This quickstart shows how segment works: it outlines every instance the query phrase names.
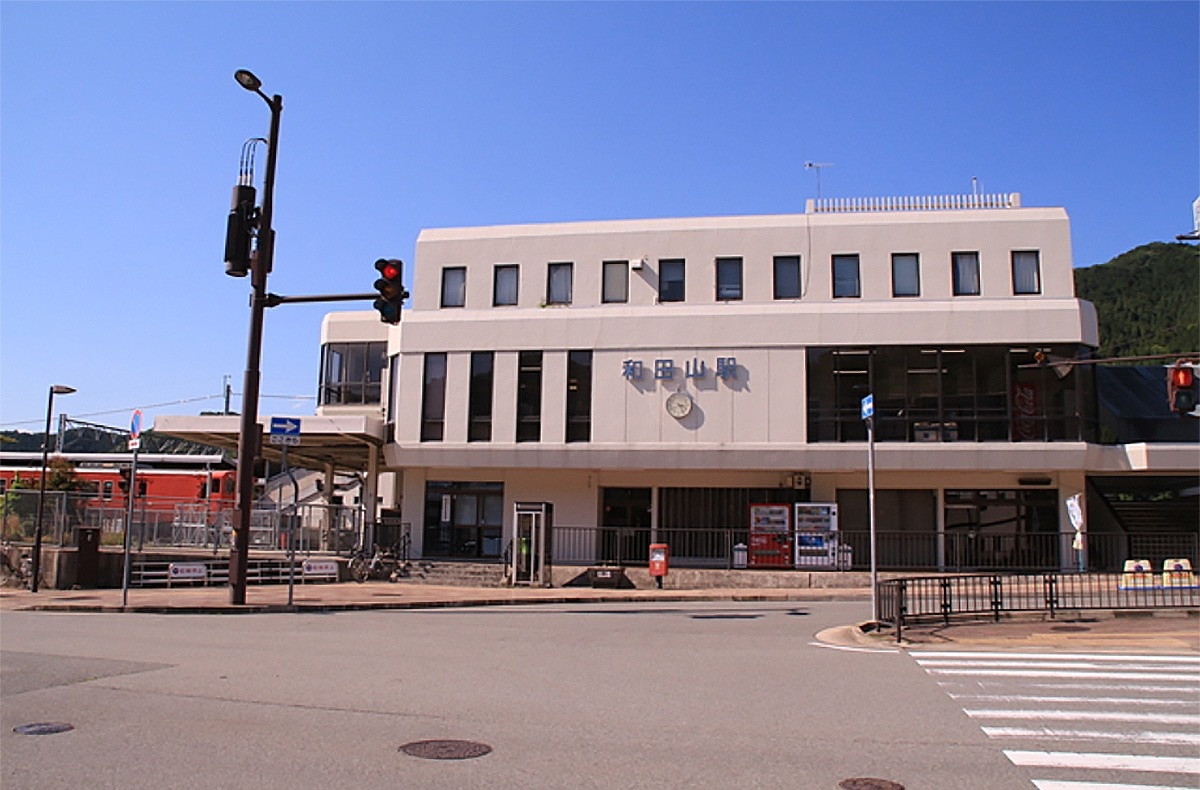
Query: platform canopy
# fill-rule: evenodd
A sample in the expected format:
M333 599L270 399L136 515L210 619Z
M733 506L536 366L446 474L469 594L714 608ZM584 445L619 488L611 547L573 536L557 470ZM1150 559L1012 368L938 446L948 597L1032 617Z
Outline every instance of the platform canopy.
M266 415L258 417L262 432L261 456L274 464L281 463L283 446L271 443L270 432L273 421L277 424L282 420L299 424L299 443L288 447L288 460L290 466L321 470L330 465L337 471L362 472L368 470L368 459L374 454L379 458L385 435L385 426L382 418L356 415L316 416L299 416ZM167 416L156 416L153 428L155 432L220 448L235 454L237 450L241 418L237 415Z

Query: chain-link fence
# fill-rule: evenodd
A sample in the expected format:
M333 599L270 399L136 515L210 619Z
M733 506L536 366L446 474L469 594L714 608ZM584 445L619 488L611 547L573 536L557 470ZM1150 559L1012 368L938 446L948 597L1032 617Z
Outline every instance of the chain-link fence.
M130 541L135 550L175 547L220 549L229 547L237 512L230 508L196 500L153 497L135 498L131 519L126 500L99 500L92 494L46 491L43 500L42 531L44 545L72 546L76 543L75 531L78 526L100 528L101 545L123 545L127 520L131 521ZM340 505L308 504L296 506L259 505L251 514L250 546L259 550L287 549L288 532L294 530L296 551L348 554L360 543L364 516L360 507ZM5 543L33 543L36 527L39 491L11 490L0 498L0 522Z

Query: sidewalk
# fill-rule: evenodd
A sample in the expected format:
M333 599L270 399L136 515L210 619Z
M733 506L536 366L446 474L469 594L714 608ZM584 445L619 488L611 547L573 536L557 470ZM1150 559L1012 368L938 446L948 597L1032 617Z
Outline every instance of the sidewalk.
M558 603L689 602L779 602L860 601L866 614L871 593L868 588L822 589L737 588L688 590L561 588L480 588L380 582L354 583L296 584L290 608L287 585L249 586L246 606L231 605L229 587L139 588L128 591L128 606L122 607L122 590L44 590L36 594L23 589L0 588L0 611L105 612L132 612L166 614L252 614L318 611L387 610ZM1065 614L1054 621L1037 616L1005 618L1000 622L960 621L948 627L938 624L905 627L901 647L989 650L1038 650L1114 652L1153 651L1200 653L1200 617L1189 611L1118 613L1099 611L1075 615ZM836 646L889 649L898 647L891 633L866 633L855 624L822 631L816 638Z

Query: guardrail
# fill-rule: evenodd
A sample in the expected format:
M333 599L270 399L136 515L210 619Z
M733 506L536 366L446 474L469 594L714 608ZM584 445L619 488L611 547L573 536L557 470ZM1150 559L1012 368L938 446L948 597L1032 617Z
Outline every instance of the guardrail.
M130 568L130 587L172 586L222 586L228 584L228 560L176 561L132 561ZM290 567L286 559L251 559L247 563L247 584L283 584L293 577L298 584L319 581L339 581L339 565L336 560L328 558L295 560Z
M877 624L894 628L898 642L906 625L939 620L946 626L956 617L976 617L989 614L995 622L1004 614L1024 612L1045 612L1052 618L1061 610L1135 610L1200 608L1200 591L1194 574L1156 581L1120 573L1086 574L1043 573L1024 575L995 574L905 578L884 580L877 584Z

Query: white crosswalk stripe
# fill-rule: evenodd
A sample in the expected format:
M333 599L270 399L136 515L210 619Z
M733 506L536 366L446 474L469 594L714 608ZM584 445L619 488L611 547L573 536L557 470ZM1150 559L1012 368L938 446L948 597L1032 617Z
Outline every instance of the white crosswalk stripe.
M1013 764L1031 770L1031 783L1039 790L1175 790L1200 787L1200 656L1084 653L928 651L915 650L910 653L989 738L1002 742L1004 753Z

